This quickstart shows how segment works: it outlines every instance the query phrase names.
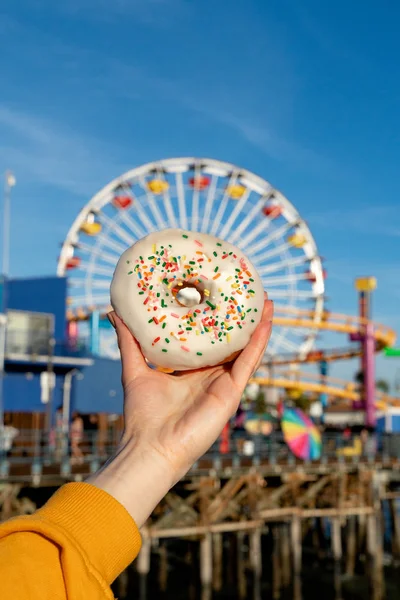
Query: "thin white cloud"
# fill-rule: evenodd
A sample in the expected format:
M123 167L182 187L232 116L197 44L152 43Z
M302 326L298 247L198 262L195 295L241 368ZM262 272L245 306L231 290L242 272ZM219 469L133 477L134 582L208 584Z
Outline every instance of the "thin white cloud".
M218 124L236 133L239 141L244 141L263 152L266 156L281 162L286 162L311 172L323 172L328 176L337 171L336 165L330 160L301 142L292 138L285 125L291 119L291 108L296 95L297 81L291 65L292 61L283 41L270 36L262 43L271 45L269 53L264 47L265 59L263 69L266 84L261 86L258 82L252 92L254 82L250 75L242 77L242 85L236 90L229 79L215 79L215 74L228 65L230 57L215 57L213 69L202 72L201 82L190 74L183 76L179 69L176 75L159 76L154 68L126 64L122 61L110 59L109 54L93 53L88 49L70 47L45 32L37 32L41 45L35 45L35 64L43 64L55 51L59 56L60 64L68 65L65 76L71 78L74 84L81 78L86 88L99 91L102 84L105 94L120 94L128 98L144 101L155 92L160 101L171 101L191 112L193 117L200 114L213 125ZM83 19L89 17L94 19L124 15L134 17L148 14L155 24L164 22L165 15L180 15L188 3L180 0L73 0L67 3L53 3L50 9L48 0L36 0L34 8L64 12ZM80 72L83 64L89 62L90 57L103 66L101 73ZM259 98L257 111L253 107L255 93ZM248 64L248 74L252 70Z
M106 183L107 172L117 173L110 162L111 150L100 141L80 134L59 124L44 118L31 115L7 106L0 105L0 162L17 173L22 173L25 181L39 182L53 185L79 195L90 195L99 187L99 182Z
M287 135L277 130L272 124L272 120L277 120L275 111L279 112L279 101L274 102L277 106L269 108L266 105L264 114L244 114L230 88L221 82L217 90L209 89L205 79L201 89L194 89L193 81L163 77L153 73L149 74L145 69L138 66L132 67L120 61L106 61L108 71L103 80L104 84L109 86L113 81L118 81L119 93L128 98L137 99L139 89L145 94L157 93L159 100L172 101L193 113L197 113L204 116L212 123L217 123L232 130L242 139L261 150L267 156L275 160L283 162L289 162L311 171L333 173L336 169L333 161L293 140Z

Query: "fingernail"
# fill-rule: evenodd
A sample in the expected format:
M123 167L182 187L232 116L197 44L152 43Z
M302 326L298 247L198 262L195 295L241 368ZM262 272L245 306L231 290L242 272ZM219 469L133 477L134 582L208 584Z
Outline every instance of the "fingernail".
M113 327L114 329L116 328L114 316L114 311L112 311L107 314L107 317L110 323Z
M271 300L266 300L266 302L265 302L267 310L271 310L273 311L274 306L274 302Z

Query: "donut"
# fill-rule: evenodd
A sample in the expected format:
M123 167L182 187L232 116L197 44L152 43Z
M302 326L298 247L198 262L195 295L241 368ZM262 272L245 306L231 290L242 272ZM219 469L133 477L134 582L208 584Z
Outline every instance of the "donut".
M264 301L263 286L254 266L238 248L227 242L210 235L178 229L168 229L150 234L137 242L122 254L116 267L111 285L111 303L113 308L129 329L138 342L147 361L162 370L183 371L221 364L232 358L244 348L261 319Z

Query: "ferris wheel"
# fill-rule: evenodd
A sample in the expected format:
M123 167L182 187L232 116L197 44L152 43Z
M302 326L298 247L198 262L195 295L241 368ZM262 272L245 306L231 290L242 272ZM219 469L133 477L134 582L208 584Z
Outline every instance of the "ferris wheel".
M115 266L121 253L136 241L149 233L167 228L180 228L212 234L239 246L256 267L270 298L279 306L293 312L305 309L315 324L322 319L324 299L324 272L314 239L308 227L294 206L266 180L246 170L229 163L203 158L174 158L146 164L131 170L115 179L96 194L80 212L72 225L62 246L57 272L59 276L68 275L68 318L84 317L94 311L102 313L110 310L109 289ZM268 358L287 353L304 355L312 349L316 335L316 328L302 329L276 326L268 347ZM118 356L114 337L104 333L101 344L104 353L110 356Z

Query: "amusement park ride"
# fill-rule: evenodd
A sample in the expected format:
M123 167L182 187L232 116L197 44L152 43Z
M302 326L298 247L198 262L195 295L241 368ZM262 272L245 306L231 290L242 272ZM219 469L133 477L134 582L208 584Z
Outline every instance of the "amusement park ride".
M313 237L307 225L294 206L268 182L248 171L228 163L202 158L176 158L150 163L129 171L111 182L94 196L77 216L63 244L58 264L58 276L67 275L69 288L68 333L71 344L84 332L89 335L92 353L117 357L115 335L108 329L109 289L114 269L120 254L138 239L149 233L169 227L189 229L213 234L237 245L244 251L256 267L270 298L275 302L274 329L263 364L255 379L259 384L318 393L323 407L333 398L345 399L353 408L364 409L366 425L374 426L376 409L400 402L375 391L374 353L384 350L389 353L395 341L395 332L386 326L375 324L370 320L370 297L377 283L372 277L356 280L360 309L358 317L334 314L324 309L326 272ZM328 377L329 362L356 357L361 357L363 382L359 390L353 384ZM313 349L319 331L339 332L346 335L352 344L345 348L319 350ZM294 377L289 365L317 362L319 369L318 377L297 370Z

